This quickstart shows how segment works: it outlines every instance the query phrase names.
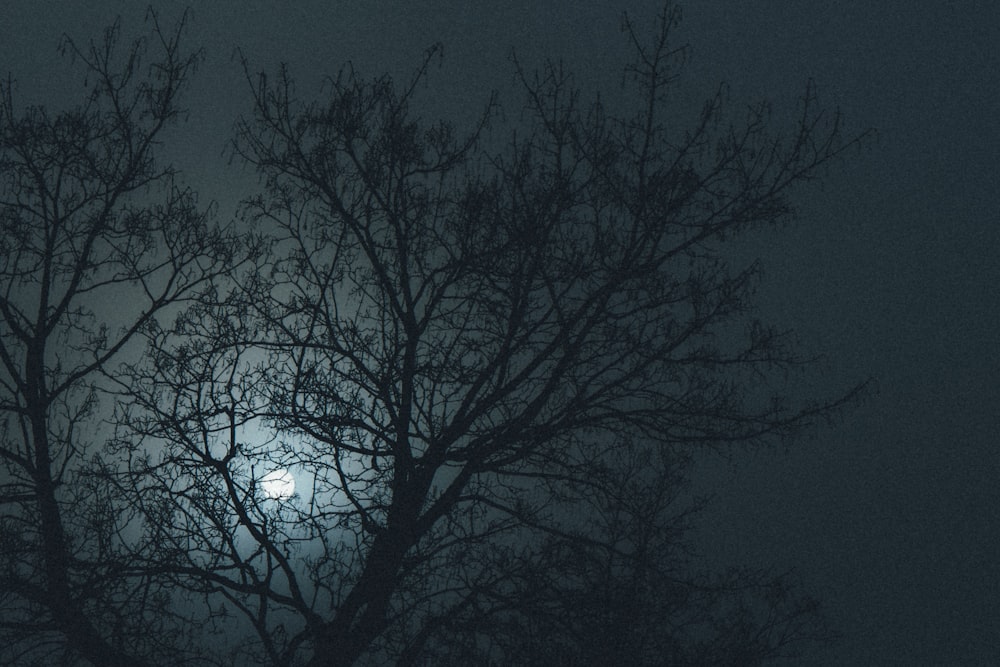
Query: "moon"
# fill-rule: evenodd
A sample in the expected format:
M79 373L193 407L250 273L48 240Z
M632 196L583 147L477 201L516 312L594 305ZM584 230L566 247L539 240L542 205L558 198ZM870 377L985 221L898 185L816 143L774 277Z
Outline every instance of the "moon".
M294 476L286 469L282 468L271 471L260 479L260 483L266 497L274 499L282 499L287 498L293 495L295 486Z

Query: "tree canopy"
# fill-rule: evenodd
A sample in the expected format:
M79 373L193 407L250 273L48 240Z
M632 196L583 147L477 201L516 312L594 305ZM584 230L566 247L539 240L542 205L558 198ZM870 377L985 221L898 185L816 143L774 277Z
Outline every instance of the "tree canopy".
M734 265L723 250L745 232L790 218L793 190L864 137L843 137L838 116L819 109L812 85L806 88L795 125L775 132L764 103L733 121L721 87L689 129L672 123L668 94L685 56L672 39L680 14L667 2L649 39L624 20L635 58L624 69L635 107L624 115L582 95L560 63L533 70L512 58L528 112L506 121L497 98L486 100L476 128L421 120L418 96L439 49L432 46L402 85L388 76L366 79L346 67L314 99L302 98L287 67L265 76L244 63L254 107L236 125L232 156L256 169L262 180L244 202L240 219L220 223L157 157L162 129L178 120L180 94L199 57L181 47L185 21L165 30L151 12L152 34L123 47L117 24L86 49L67 41L91 86L79 107L17 111L9 82L0 103L0 400L4 429L0 446L0 629L7 637L4 659L22 663L303 665L420 664L760 664L827 635L813 602L784 579L748 569L706 572L684 538L699 505L685 491L687 465L699 449L763 444L794 436L859 396L864 384L807 400L787 395L780 373L803 363L782 332L754 318L752 304L759 264ZM295 482L294 495L269 492L261 480L279 470Z

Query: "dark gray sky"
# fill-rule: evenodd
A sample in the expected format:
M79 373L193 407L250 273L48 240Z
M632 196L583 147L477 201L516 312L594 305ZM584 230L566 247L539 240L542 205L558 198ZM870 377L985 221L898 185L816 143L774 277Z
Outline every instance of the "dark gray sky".
M708 544L725 559L795 567L806 585L825 601L832 620L847 636L841 647L814 659L816 664L1000 664L1000 336L1000 38L1000 6L992 0L842 0L838 2L689 0L677 38L693 47L683 91L697 105L721 80L730 83L733 107L765 97L774 101L777 116L789 112L811 77L825 106L841 108L848 129L878 128L879 140L832 169L821 185L800 192L798 224L748 239L747 251L762 256L767 273L759 304L768 318L797 330L805 349L828 357L811 377L815 389L831 391L873 374L881 393L836 426L784 452L741 454L732 469L710 462L701 478L719 498L705 520ZM585 84L614 86L626 48L617 28L623 8L638 19L655 15L659 2L598 0L481 2L466 0L300 0L294 3L222 0L195 4L190 41L206 47L208 56L189 94L190 122L176 134L175 154L195 189L228 207L249 175L227 170L221 155L235 118L249 109L247 91L232 52L239 45L257 68L289 61L304 97L315 96L322 78L350 59L364 75L407 72L425 47L438 39L445 44L445 63L431 78L432 99L443 111L474 114L493 88L510 89L510 47L529 66L547 57L564 58ZM63 30L83 41L121 13L127 35L143 28L140 2L7 0L0 23L0 72L15 75L23 101L56 103L79 90L54 49ZM183 2L156 2L166 19L177 16Z

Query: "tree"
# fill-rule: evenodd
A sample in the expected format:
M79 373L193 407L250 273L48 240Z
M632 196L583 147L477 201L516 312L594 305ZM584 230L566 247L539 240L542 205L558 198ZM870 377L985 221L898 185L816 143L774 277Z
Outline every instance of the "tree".
M81 64L89 86L78 107L52 115L42 106L17 110L12 79L0 85L0 413L2 417L0 499L0 601L4 664L50 664L79 657L101 665L142 665L157 655L159 639L154 632L166 622L156 581L131 569L129 532L138 515L101 480L100 469L119 464L98 459L101 421L110 418L108 402L102 398L103 377L121 360L136 353L135 340L160 317L179 308L234 264L234 243L197 208L195 194L176 183L173 170L155 161L161 134L183 113L176 100L200 57L181 48L182 22L174 31L163 30L151 12L152 32L122 49L119 25L110 26L101 40L83 48L67 38L62 49Z
M301 102L288 71L248 77L254 115L239 122L233 153L259 170L263 191L246 202L245 219L268 243L234 279L221 271L236 264L207 230L160 270L197 266L197 273L163 281L171 298L160 298L138 263L119 270L151 300L127 334L144 338L147 352L110 370L112 344L82 340L95 359L69 374L80 387L101 371L104 402L113 406L114 433L73 496L56 509L96 518L107 534L79 566L100 575L67 597L93 626L77 632L51 603L40 607L71 649L91 661L105 648L138 665L187 648L200 631L225 630L213 646L200 646L204 662L269 665L606 663L611 657L639 664L757 664L822 635L810 600L792 595L785 580L743 570L713 577L699 572L682 539L692 511L681 492L687 462L697 448L761 444L796 434L857 397L863 385L815 402L789 401L775 372L801 365L783 334L753 319L751 304L758 265L729 269L724 242L790 216L792 190L862 139L842 139L838 117L818 111L811 86L802 98L800 118L787 137L769 131L766 105L753 107L738 125L724 119L724 89L708 101L691 131L675 131L666 95L685 54L671 45L679 13L667 2L649 45L625 22L636 57L626 70L632 111L619 113L596 101L586 105L561 65L531 73L514 60L528 111L500 142L498 104L492 99L467 137L447 122L425 125L417 119L417 93L440 49L431 48L412 79L399 88L388 76L365 82L347 68L329 82L323 102ZM34 588L44 575L16 570L25 553L69 553L20 543L3 551L11 580ZM4 491L20 522L32 516L38 483ZM263 476L274 470L292 471L300 493L287 498L263 487ZM157 641L115 641L155 622L163 630ZM141 589L156 593L156 605L126 595ZM151 316L173 302L173 322ZM18 465L18 449L9 446L4 456ZM66 405L98 406L68 396ZM21 595L25 615L35 602Z

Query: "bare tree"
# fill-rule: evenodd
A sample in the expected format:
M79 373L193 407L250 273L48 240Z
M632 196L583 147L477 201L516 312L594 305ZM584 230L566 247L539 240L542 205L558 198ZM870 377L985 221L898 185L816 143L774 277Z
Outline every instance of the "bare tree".
M156 134L177 112L173 97L195 61L180 55L177 36L153 31L164 57L146 82L131 54L117 75L110 56L118 31L87 52L74 49L98 82L87 107L51 121L36 111L16 123L9 102L4 113L6 285L2 357L9 430L4 436L3 600L7 629L48 638L96 664L177 664L200 632L227 631L199 649L203 662L276 665L605 663L613 657L640 663L756 664L820 635L811 601L789 595L785 581L745 572L713 577L699 573L682 546L691 508L681 494L686 462L696 448L762 444L792 436L856 398L863 385L811 402L787 400L779 371L802 365L784 335L754 319L751 305L759 266L727 264L724 242L791 216L791 191L862 139L842 137L838 116L822 113L809 86L789 132L771 132L766 104L728 122L721 89L687 131L676 129L667 95L685 55L671 40L678 12L667 2L649 45L624 21L636 57L626 70L626 114L582 99L561 65L530 72L514 61L527 100L523 114L504 135L496 100L486 102L480 124L465 136L449 123L422 124L416 94L439 50L432 47L412 79L399 88L388 76L365 82L347 68L328 84L323 102L301 102L288 71L249 77L254 115L238 124L235 154L259 170L263 192L246 203L246 219L270 244L236 280L225 280L236 242L212 231L188 193L171 188L167 204L147 206L142 187L171 180L150 161ZM94 325L97 292L127 288L142 300L117 336ZM81 465L92 448L79 431L99 408L115 428L101 456ZM297 495L266 485L265 476L282 470L296 479ZM146 343L144 356L126 354L139 337Z
M17 108L13 80L0 85L0 446L0 630L3 634L1 661L7 664L55 664L82 658L99 665L141 665L158 653L184 658L160 630L168 620L167 594L151 578L133 573L130 560L137 514L103 479L102 471L119 464L101 460L102 424L110 415L103 378L117 362L142 352L132 341L165 314L172 314L229 267L234 256L232 240L213 227L192 192L177 185L172 168L155 161L161 134L182 114L177 99L200 57L182 48L183 19L174 30L163 30L152 12L150 35L123 46L118 23L84 48L65 37L63 52L79 63L88 86L79 106L56 113L42 107Z
M585 614L620 602L572 603L592 586L628 581L660 592L646 603L677 632L645 626L643 639L681 659L744 663L775 656L806 634L813 607L779 595L765 596L763 620L738 599L749 590L784 591L782 581L672 579L668 554L671 475L652 475L636 496L622 495L620 466L651 447L666 471L691 447L762 443L792 435L855 397L862 387L813 403L788 403L771 372L801 364L781 334L751 318L757 264L730 270L722 255L723 242L752 227L770 225L791 215L789 192L860 139L842 140L838 118L817 110L813 89L807 87L797 124L785 135L770 133L766 105L753 107L738 125L725 121L722 90L708 102L692 130L674 130L666 96L684 54L670 40L679 15L668 3L649 46L625 23L636 57L626 70L635 113L618 117L598 101L585 105L561 66L530 74L514 61L527 98L527 115L498 150L487 141L498 118L494 101L486 105L480 126L465 138L446 122L423 126L412 112L416 91L438 51L431 48L414 78L399 89L387 76L365 83L348 68L330 82L324 102L301 102L287 70L249 78L255 115L239 124L235 153L260 170L266 191L247 202L248 217L272 238L272 254L224 298L202 303L172 329L150 333L153 364L130 369L139 383L123 423L166 442L164 455L129 468L137 504L156 508L178 585L226 602L259 637L252 651L274 664L332 665L523 661L601 626ZM271 469L289 469L299 482L299 496L269 499L259 480ZM547 628L569 609L577 610L547 644L513 642L511 629Z

